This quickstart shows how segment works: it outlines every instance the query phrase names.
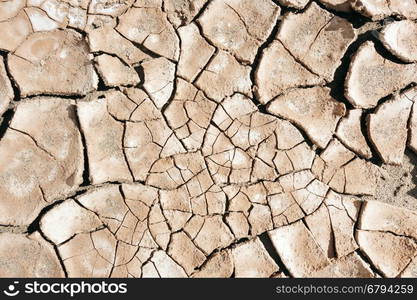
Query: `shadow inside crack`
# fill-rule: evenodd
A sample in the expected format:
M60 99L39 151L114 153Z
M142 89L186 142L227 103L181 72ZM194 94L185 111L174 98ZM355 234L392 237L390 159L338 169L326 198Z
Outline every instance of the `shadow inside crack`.
M407 192L407 194L415 198L415 199L417 203L417 154L411 151L412 150L408 150L406 151L406 155L410 160L410 161L413 165L413 167L410 173L411 178L411 182L414 186L412 189Z
M267 233L266 232L258 236L261 242L265 248L269 255L275 262L278 266L280 270L278 270L288 277L292 277L292 276L287 268L281 259Z
M14 113L14 109L10 109L5 112L4 113L2 117L0 114L0 141L5 134L13 117Z

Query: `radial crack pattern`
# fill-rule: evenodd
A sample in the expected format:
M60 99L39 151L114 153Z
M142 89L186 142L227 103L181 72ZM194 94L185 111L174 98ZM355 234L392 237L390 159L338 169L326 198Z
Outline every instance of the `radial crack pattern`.
M417 3L413 0L394 1L348 0L128 0L124 1L2 0L0 10L0 277L393 277L417 277L417 105Z

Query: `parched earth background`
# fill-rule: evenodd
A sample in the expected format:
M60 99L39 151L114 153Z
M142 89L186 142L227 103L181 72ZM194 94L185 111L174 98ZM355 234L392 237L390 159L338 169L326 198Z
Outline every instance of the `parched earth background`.
M417 86L417 1L411 0L81 0L0 0L0 277L417 277Z

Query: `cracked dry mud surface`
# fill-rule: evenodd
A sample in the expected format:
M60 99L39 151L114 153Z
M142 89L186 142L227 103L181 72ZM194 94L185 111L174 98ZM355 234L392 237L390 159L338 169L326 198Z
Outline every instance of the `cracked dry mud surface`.
M417 277L417 2L413 0L195 0L0 0L0 277Z

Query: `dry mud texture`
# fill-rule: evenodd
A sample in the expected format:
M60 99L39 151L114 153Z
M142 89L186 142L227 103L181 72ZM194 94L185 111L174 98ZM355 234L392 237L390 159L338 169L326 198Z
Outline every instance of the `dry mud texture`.
M417 277L417 155L417 3L413 0L258 0L0 0L0 277Z

